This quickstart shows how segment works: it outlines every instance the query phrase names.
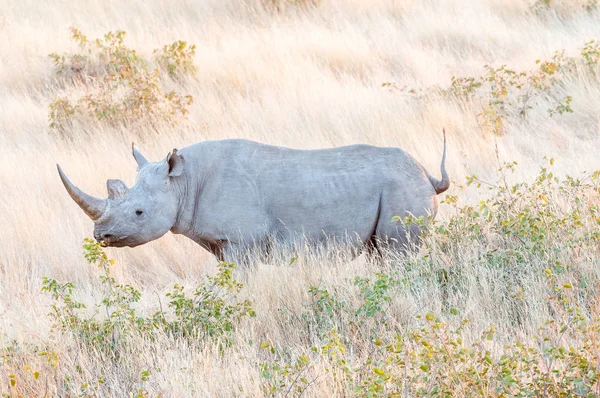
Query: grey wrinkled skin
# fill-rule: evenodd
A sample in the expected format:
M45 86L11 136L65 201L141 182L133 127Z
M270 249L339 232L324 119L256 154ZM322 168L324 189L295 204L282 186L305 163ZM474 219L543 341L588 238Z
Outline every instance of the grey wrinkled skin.
M121 180L107 180L108 199L99 199L86 194L71 183L58 166L59 174L69 194L95 223L94 237L111 247L137 246L158 238L170 231L187 236L211 252L220 260L243 262L244 257L252 248L266 254L273 245L293 246L303 244L325 247L332 244L345 244L357 254L364 249L373 252L385 247L404 252L408 244L407 234L418 241L419 231L415 226L407 232L402 224L391 220L395 216L435 216L438 206L437 195L449 188L449 179L444 167L446 150L444 134L444 153L441 164L442 180L436 180L417 162L401 149L356 145L320 150L296 150L237 139L202 142L171 153L163 160L151 163L133 146L133 154L138 164L138 173L134 186L129 190Z

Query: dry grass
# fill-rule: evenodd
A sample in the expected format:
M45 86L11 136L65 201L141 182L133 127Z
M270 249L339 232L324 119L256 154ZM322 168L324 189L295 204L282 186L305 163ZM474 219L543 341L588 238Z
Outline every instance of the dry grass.
M98 298L97 270L84 261L80 247L83 237L91 235L92 224L65 193L53 166L59 162L74 181L91 194L102 196L106 178L121 178L131 185L136 172L129 148L132 140L154 161L172 149L207 139L240 137L297 148L318 148L358 143L403 147L436 175L441 154L441 128L447 127L449 143L448 170L457 184L469 173L492 177L497 167L495 145L502 160L516 160L522 166L515 178L529 179L544 155L557 157L557 172L575 174L598 167L600 83L583 73L568 81L564 90L573 96L573 114L550 118L542 101L527 123L511 119L502 138L485 133L468 104L441 98L424 103L380 86L389 80L402 87L448 86L452 76L481 75L484 64L505 65L521 70L535 68L534 60L550 58L557 48L573 54L587 41L600 37L599 15L563 0L559 9L535 16L523 0L450 1L323 0L317 8L287 7L279 13L257 1L209 0L200 2L112 1L77 3L54 1L39 3L4 0L0 17L0 275L0 347L12 341L46 341L50 325L47 298L39 292L44 275L75 282L83 290L86 303ZM63 139L48 128L48 104L71 87L54 80L48 53L74 50L67 28L77 26L94 38L117 28L127 31L127 44L149 58L153 49L180 39L196 44L197 75L177 89L195 96L188 120L180 126L129 130L92 123L74 131L70 139ZM166 347L167 343L141 341L120 368L109 368L92 355L76 359L86 367L77 380L91 380L103 374L108 387L102 396L126 396L142 369L153 368L151 393L166 396L262 396L255 363L260 355L256 346L237 346L224 358L214 348ZM244 275L245 295L252 300L258 317L241 325L240 340L266 341L295 350L302 347L304 335L281 315L281 307L300 313L310 299L307 290L310 285L335 286L347 298L355 292L346 277L372 274L374 266L361 258L351 262L302 258L292 265L258 265ZM155 310L154 292L162 292L177 282L192 285L203 273L214 272L215 260L190 240L170 235L136 249L109 249L109 254L117 260L116 279L139 287L145 295L141 309ZM506 290L496 287L497 274L474 266L454 300L482 330L494 321L503 335L529 335L547 315L542 308L530 309L520 327L513 327ZM410 325L416 312L439 311L442 305L438 287L433 282L394 299L399 324ZM309 394L317 396L342 395L339 384L323 379ZM533 298L544 295L542 275L528 274L523 282ZM57 341L66 368L74 369L75 354ZM465 247L462 257L466 265L476 254L473 248ZM1 391L8 391L6 375L0 374ZM586 270L597 277L597 269Z

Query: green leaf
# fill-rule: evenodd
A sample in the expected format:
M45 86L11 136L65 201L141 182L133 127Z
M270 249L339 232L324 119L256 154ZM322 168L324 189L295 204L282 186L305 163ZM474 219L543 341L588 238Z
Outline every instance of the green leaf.
M435 318L433 314L433 313L430 312L425 315L426 320L431 321L433 321Z
M383 370L379 368L375 368L374 367L373 372L381 376L385 376L386 374L387 373Z

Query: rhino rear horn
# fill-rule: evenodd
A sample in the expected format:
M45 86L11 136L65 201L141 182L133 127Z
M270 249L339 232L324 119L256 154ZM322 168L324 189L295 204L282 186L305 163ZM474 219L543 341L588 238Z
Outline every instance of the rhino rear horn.
M103 215L106 209L107 203L106 199L100 199L87 194L74 185L66 176L59 165L57 164L58 172L64 186L71 197L88 216L94 221L100 219Z
M138 170L140 170L144 165L148 163L148 161L141 153L137 148L133 142L132 145L132 153L138 165Z

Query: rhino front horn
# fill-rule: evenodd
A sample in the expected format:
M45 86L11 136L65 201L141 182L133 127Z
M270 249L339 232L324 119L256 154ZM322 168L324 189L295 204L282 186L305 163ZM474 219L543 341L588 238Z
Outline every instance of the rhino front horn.
M94 221L96 221L102 217L106 209L107 203L106 199L100 199L87 194L82 191L71 182L62 171L61 167L57 164L58 173L67 191L71 197L90 218Z

